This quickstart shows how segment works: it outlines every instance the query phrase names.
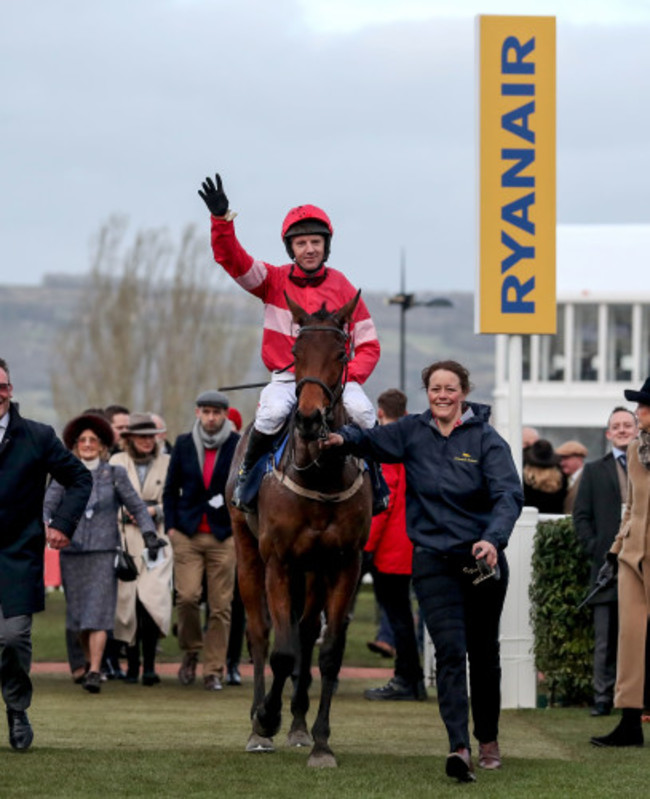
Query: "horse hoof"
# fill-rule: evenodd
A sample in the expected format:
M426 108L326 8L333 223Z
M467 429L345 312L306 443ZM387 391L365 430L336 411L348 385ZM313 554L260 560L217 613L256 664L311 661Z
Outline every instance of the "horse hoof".
M274 724L268 724L269 719L267 718L265 724L260 718L260 711L259 709L253 714L252 725L252 733L264 738L273 738L273 736L277 735L281 726L281 715L278 714Z
M309 767L322 768L337 768L337 763L335 757L331 752L325 752L313 753L309 757L307 764Z
M307 731L301 730L295 730L288 733L287 741L289 746L296 747L307 747L313 745L313 740L311 736Z
M271 738L264 737L255 733L252 733L249 738L246 747L246 751L250 753L273 753L275 749Z

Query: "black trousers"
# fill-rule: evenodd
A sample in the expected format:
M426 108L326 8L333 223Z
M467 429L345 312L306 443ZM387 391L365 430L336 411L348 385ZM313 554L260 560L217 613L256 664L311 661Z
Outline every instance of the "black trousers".
M411 579L410 575L384 573L373 569L373 579L376 597L379 603L385 611L394 635L394 644L396 653L395 662L395 675L415 687L419 681L423 679L423 673L421 669L410 595Z
M137 623L136 640L133 646L127 646L127 657L128 665L127 675L131 677L138 677L140 668L140 650L142 654L143 674L152 675L155 671L155 663L156 649L160 635L160 630L138 597L136 597L136 613Z
M594 663L593 670L594 702L612 705L616 678L616 666L618 627L618 603L615 601L594 605Z
M499 552L500 579L489 578L474 586L475 562L471 555L444 555L416 546L413 557L413 584L423 617L435 648L437 687L440 713L447 730L451 752L460 747L470 748L469 733L469 707L467 677L467 661L469 661L471 703L475 737L483 744L497 739L501 700L501 674L499 637L499 625L508 582L508 565L504 554Z

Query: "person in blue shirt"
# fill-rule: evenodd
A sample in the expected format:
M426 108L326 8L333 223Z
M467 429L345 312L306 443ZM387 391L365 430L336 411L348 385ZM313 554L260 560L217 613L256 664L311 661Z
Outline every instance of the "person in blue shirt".
M406 474L407 532L413 543L413 586L428 630L435 647L439 709L449 737L450 751L446 763L446 774L466 783L475 780L468 728L469 705L466 669L468 659L474 734L479 743L479 765L487 770L501 767L498 739L501 670L498 632L508 581L508 567L504 551L523 505L523 491L508 444L488 422L490 407L466 401L471 388L468 369L455 361L445 360L433 363L421 372L430 408L423 413L406 416L393 423L365 430L353 425L346 426L323 442L323 447L342 446L356 455L367 455L383 463L404 462Z

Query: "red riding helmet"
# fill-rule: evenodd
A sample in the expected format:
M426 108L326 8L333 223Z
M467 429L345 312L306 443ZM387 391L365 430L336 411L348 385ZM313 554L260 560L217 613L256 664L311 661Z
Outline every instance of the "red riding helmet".
M293 251L291 245L291 239L295 236L314 234L322 235L325 239L325 262L328 258L331 238L333 234L333 227L327 214L321 209L313 205L301 205L290 210L284 220L282 227L282 237L289 255L293 260Z

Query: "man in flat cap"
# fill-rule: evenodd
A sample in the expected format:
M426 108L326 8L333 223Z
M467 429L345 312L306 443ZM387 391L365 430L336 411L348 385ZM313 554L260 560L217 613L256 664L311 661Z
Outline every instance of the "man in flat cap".
M173 449L163 496L165 525L173 547L179 645L185 654L177 676L182 685L195 683L199 653L203 650L203 682L206 690L216 691L222 688L230 624L230 611L234 585L235 555L229 516L224 497L226 483L232 459L239 437L228 418L229 401L225 394L215 390L201 392L196 401L196 418L192 431L179 436ZM209 616L205 635L202 630L200 607L204 574L206 579Z
M564 501L564 513L568 515L572 513L584 464L588 453L587 448L577 440L570 440L561 444L555 451L560 460L560 467L568 481L567 492Z

